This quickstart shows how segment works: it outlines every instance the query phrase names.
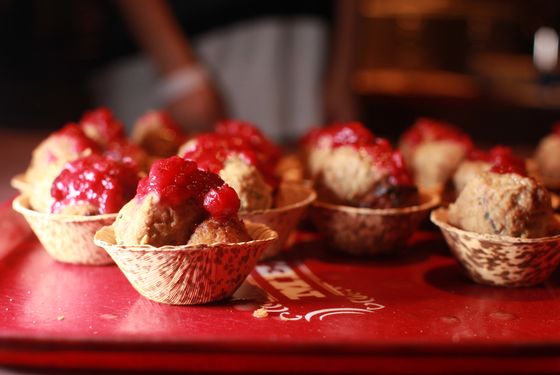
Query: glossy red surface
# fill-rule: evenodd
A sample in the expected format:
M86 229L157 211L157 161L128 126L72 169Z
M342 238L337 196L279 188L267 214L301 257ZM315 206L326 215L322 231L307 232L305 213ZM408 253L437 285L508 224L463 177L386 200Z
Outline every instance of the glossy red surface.
M65 207L80 204L86 204L96 209L96 214L117 213L124 204L134 197L139 177L135 165L106 158L100 155L93 154L68 163L54 181L51 190L51 194L54 199L52 213L59 213Z
M33 367L109 369L180 370L219 372L241 372L394 373L552 373L560 370L560 275L557 271L544 286L521 289L504 289L475 285L465 277L436 232L419 232L397 257L375 259L356 259L330 253L314 235L301 234L296 245L282 257L259 264L247 281L230 300L208 305L187 307L162 305L146 300L134 290L115 266L97 267L74 266L55 262L45 252L22 220L5 205L0 212L0 364ZM268 318L253 318L253 311L261 306L268 310Z
M239 198L233 189L226 185L217 174L199 169L193 161L185 160L178 156L174 156L169 158L157 160L151 167L149 175L141 180L138 185L136 199L142 199L150 193L155 193L160 199L161 203L174 207L181 205L194 198L198 203L202 207L213 217L225 217L237 214L240 206Z
M250 144L243 139L219 134L208 133L199 135L191 140L188 147L181 156L185 159L195 161L200 168L214 173L218 173L223 169L225 161L230 157L235 155L239 157L248 164L263 170L264 166L260 164L256 154L251 148Z
M252 148L261 158L261 163L271 168L273 168L280 158L282 154L281 149L273 143L253 124L247 122L236 120L223 120L217 124L215 132L230 137L240 138L248 142Z
M259 143L255 146L249 139L242 137L220 133L205 133L192 138L183 150L181 156L187 160L195 161L200 168L206 170L218 173L223 169L225 163L230 157L235 156L258 169L265 180L270 186L276 186L279 182L275 172L278 159L275 151L263 153L263 144ZM277 148L273 144L272 147Z
M337 147L347 145L367 144L373 142L375 138L372 132L359 122L350 122L348 123L336 123L323 128L317 128L313 129L302 139L302 143L320 147L326 146L331 147Z

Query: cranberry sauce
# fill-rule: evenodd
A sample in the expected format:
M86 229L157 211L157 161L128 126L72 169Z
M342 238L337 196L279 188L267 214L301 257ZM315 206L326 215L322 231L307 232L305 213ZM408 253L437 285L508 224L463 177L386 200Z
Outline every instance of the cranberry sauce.
M489 151L475 150L477 149L471 151L468 157L469 160L486 162L492 165L490 171L496 173L502 174L513 173L523 176L527 176L527 172L525 162L524 160L515 156L511 148L502 146L496 146Z
M240 206L239 198L233 189L227 185L217 174L199 169L196 163L177 156L156 161L152 166L149 175L139 182L136 198L141 199L150 193L155 193L162 203L174 207L180 206L193 199L213 217L229 217L237 214Z
M110 143L119 142L125 139L125 131L122 123L117 120L109 109L104 107L99 108L85 113L80 122L81 126L87 134L92 134L91 137L97 142L104 146Z
M54 181L50 193L55 200L50 211L54 213L60 212L63 207L80 204L88 204L98 209L99 214L114 213L119 211L121 207L133 197L138 181L138 172L134 165L109 159L97 154L93 154L67 163L62 171Z

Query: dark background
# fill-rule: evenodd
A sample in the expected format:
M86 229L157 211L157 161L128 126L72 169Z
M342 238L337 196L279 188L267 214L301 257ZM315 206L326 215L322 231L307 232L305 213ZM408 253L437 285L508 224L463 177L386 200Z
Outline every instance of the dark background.
M560 120L560 98L557 73L542 75L533 68L531 57L534 32L541 26L548 26L558 30L560 15L560 1L470 0L417 0L364 0L359 2L359 30L357 63L354 86L362 106L362 119L377 133L395 138L418 116L430 116L456 123L482 142L517 143L533 144L549 130L553 122ZM0 128L55 130L66 122L78 119L82 112L93 105L86 86L92 72L121 57L138 52L113 2L97 0L15 1L0 1ZM237 17L241 20L251 14L249 5L235 1L239 10ZM205 31L205 24L195 25L191 22L194 34ZM328 20L332 16L325 10L324 17Z

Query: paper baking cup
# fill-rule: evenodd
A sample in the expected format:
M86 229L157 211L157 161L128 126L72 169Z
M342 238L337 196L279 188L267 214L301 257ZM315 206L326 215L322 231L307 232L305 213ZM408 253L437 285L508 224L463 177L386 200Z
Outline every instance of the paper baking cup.
M554 211L558 211L560 208L560 197L557 193L551 192L549 192L551 200L551 207L552 207Z
M94 234L102 227L112 224L118 214L110 214L91 216L62 215L37 212L29 208L29 201L27 196L21 195L14 199L12 206L14 210L22 214L50 256L59 262L87 265L103 265L113 263L111 257L101 248L95 245L93 241Z
M422 221L427 218L429 211L440 203L440 196L434 193L430 194L421 192L421 205L399 208L377 209L359 208L332 204L319 201L314 202L310 209L310 216L315 226L324 236L330 246L339 251L355 255L374 255L394 252L402 246L414 232Z
M31 186L29 182L27 181L24 173L14 176L10 181L10 183L13 188L17 190L21 193L25 193L29 191Z
M285 183L280 186L280 190L278 194L282 197L282 202L280 207L271 209L254 211L245 213L240 213L240 217L252 222L264 224L278 233L278 240L264 251L260 260L272 257L278 254L285 246L290 234L294 231L311 203L316 199L316 194L314 190L303 184L299 183Z
M234 243L220 243L208 245L154 247L147 245L116 245L113 227L109 226L100 229L95 236L95 243L107 251L132 285L140 294L151 300L165 304L182 305L200 304L220 300L229 296L238 288L251 271L264 250L277 239L277 234L264 225L245 222L246 227L253 241Z
M471 279L477 283L491 285L513 287L536 285L545 281L556 268L560 262L560 235L534 239L519 238L506 236L483 234L462 230L448 223L448 210L443 207L431 213L431 221L440 228L452 252L466 270Z

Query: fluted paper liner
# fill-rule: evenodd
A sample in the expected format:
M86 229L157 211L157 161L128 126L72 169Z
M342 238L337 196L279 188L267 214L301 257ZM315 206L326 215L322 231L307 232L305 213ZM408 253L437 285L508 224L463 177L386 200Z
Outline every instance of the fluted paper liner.
M118 214L110 214L91 216L82 216L53 214L38 212L30 209L28 196L20 195L13 200L12 205L14 210L22 214L27 221L49 255L59 262L88 265L101 265L114 263L111 258L102 248L95 245L93 241L94 234L102 227L112 224Z
M25 173L22 173L12 177L10 181L11 186L22 193L25 193L29 191L31 187L25 176Z
M222 299L232 295L250 273L262 253L277 237L276 233L264 225L245 222L249 235L255 240L238 243L220 243L208 245L182 246L165 246L157 248L149 245L116 245L113 227L109 226L100 229L95 236L95 243L104 248L110 255L132 285L140 294L149 299L161 303L179 305L201 304Z
M491 285L513 287L536 285L545 281L556 268L560 262L560 235L548 237L532 239L476 233L462 230L448 223L448 209L441 208L432 212L430 220L440 228L448 245L454 255L465 269L472 280L478 283Z
M278 233L278 240L264 251L260 260L275 256L284 248L291 232L295 230L310 204L315 200L316 196L314 190L300 183L283 183L279 189L279 207L271 209L254 211L245 213L239 213L241 218L257 223L261 223L266 225Z
M426 219L430 210L439 204L440 198L437 193L429 193L421 192L421 204L402 208L372 209L338 205L317 201L312 204L310 211L310 215L314 224L327 240L329 245L339 251L355 255L374 255L394 252L403 246L424 219Z

